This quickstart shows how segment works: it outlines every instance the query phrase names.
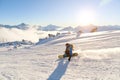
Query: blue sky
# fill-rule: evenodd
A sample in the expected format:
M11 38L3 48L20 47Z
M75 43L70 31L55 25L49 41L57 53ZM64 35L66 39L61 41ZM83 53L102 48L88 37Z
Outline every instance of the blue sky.
M120 25L120 0L0 0L0 24L6 24L15 25L24 22L24 23L33 24L43 25L53 24L61 26L75 26L82 25L82 23L88 24L89 23L97 25ZM84 23L87 21L88 19L88 23ZM87 15L82 15L82 13L85 14ZM89 17L87 18L87 20L85 16ZM91 14L92 16L89 15Z

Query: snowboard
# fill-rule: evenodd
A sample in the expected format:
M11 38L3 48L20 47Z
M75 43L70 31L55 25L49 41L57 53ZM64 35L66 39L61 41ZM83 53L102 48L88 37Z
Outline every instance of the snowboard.
M72 57L78 56L78 53L74 53L73 52ZM58 56L59 59L66 58L62 56L64 55L58 55Z

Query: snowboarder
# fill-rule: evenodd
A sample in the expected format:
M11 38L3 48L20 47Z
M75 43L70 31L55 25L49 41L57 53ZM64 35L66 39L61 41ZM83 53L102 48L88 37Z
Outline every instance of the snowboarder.
M72 56L73 46L72 44L67 43L65 44L66 48L65 53L63 56L64 57L69 57L68 60L69 61L70 61Z

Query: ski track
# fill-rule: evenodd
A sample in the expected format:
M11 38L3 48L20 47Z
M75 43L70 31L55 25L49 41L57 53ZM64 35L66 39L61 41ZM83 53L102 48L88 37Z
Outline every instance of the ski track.
M81 37L76 39L75 36L75 34L71 35L66 35L63 37L56 38L46 42L47 43L38 44L35 46L31 47L28 49L16 49L9 51L7 51L1 50L0 55L0 80L120 80L120 35L119 37L120 31L113 31L111 32L106 32L88 33L81 35ZM65 49L65 43L68 42L75 44L75 52L79 52L79 56L71 58L71 62L68 62L67 58L61 60L57 59L57 57L59 54L63 54Z

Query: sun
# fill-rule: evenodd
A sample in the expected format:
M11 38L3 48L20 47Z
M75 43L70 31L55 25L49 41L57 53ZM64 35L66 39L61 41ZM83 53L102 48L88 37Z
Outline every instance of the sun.
M85 25L94 24L95 20L95 11L91 10L83 10L85 11L81 11L78 15L78 18L80 25L84 25L85 27Z

